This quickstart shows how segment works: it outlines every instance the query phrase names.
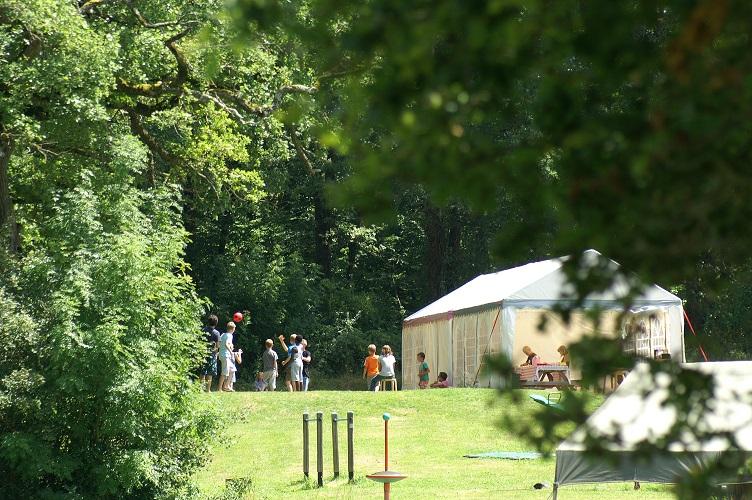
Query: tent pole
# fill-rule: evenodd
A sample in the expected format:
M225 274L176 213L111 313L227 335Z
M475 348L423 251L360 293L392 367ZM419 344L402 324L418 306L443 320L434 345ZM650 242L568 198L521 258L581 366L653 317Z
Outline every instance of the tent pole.
M558 483L554 482L553 487L553 491L552 500L557 500L558 494Z

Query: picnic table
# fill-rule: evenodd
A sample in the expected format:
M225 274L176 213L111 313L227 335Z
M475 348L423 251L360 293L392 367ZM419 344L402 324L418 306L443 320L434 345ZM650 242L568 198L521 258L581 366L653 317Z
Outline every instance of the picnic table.
M537 365L526 365L518 367L517 371L520 377L520 382L523 387L555 387L572 385L570 378L571 378L569 366L560 364L539 364ZM551 375L552 380L548 380L548 375Z
M541 364L537 366L537 372L536 374L538 381L542 381L547 375L551 375L554 380L557 378L554 374L558 374L558 377L567 384L570 384L570 375L569 366L565 365Z

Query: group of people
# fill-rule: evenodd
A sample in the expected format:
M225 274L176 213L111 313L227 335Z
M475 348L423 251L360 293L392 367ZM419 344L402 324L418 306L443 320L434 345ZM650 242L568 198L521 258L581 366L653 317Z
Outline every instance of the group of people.
M213 377L220 373L218 386L217 390L228 392L234 392L234 384L236 380L237 365L242 363L242 349L236 349L234 344L236 324L231 321L227 323L225 332L221 334L217 331L218 321L217 315L210 315L207 320L207 325L204 329L204 338L207 345L207 353L204 365L201 370L200 380L206 391L211 391Z
M310 381L310 367L313 356L309 349L308 341L299 334L291 334L288 344L284 335L280 334L278 340L287 357L280 361L272 339L266 339L261 357L263 369L257 373L254 386L256 391L276 391L278 375L283 371L287 390L291 392L308 392ZM242 349L237 349L234 343L236 336L236 323L229 321L223 334L216 329L219 321L217 315L209 315L203 332L207 350L204 364L200 372L200 380L205 391L211 392L213 378L219 374L218 391L233 392L236 379L237 366L242 363ZM378 391L382 380L394 380L396 360L390 346L385 344L381 349L381 355L376 354L376 345L372 344L368 346L368 354L363 363L363 378L367 380L368 391ZM417 354L419 385L420 389L449 387L447 372L440 372L436 380L430 384L430 370L424 352Z
M377 347L372 344L368 346L368 356L364 359L363 366L363 378L367 380L367 386L369 391L378 391L382 380L389 380L395 378L395 368L396 360L389 345L384 345L381 350L381 355L376 354ZM419 364L418 374L419 378L419 388L424 389L429 388L430 374L430 369L428 364L425 360L425 353L421 352L417 356L417 360ZM449 388L447 372L440 372L436 381L430 384L430 388Z
M279 374L280 364L285 373L285 384L289 392L308 392L310 380L310 366L312 359L312 354L309 349L307 340L300 335L294 334L290 335L290 344L285 343L285 335L279 334L278 339L287 356L281 363L277 354L273 349L273 342L270 338L265 341L265 350L262 355L263 371L257 374L255 385L255 391L276 391L276 381Z
M284 335L279 335L279 341L288 356L280 362L271 339L265 339L265 349L261 356L263 371L257 373L254 386L256 391L274 391L280 370L284 370L287 390L291 392L304 392L308 390L310 379L309 369L312 359L307 340L300 335L292 334L290 338L290 345L286 344ZM203 332L207 350L204 364L200 372L200 382L206 392L211 392L213 377L219 375L218 391L233 392L236 379L237 365L242 363L242 349L236 349L234 342L236 334L236 324L231 321L227 323L225 332L220 334L217 328L219 322L216 315L209 315Z

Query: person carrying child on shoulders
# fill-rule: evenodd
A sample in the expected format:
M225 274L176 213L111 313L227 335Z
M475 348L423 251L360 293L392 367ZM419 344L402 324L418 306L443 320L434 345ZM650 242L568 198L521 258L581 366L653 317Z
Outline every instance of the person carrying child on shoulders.
M418 376L419 378L419 388L424 389L428 388L429 382L429 375L430 371L428 363L425 360L425 353L421 352L417 354L417 360L419 364Z

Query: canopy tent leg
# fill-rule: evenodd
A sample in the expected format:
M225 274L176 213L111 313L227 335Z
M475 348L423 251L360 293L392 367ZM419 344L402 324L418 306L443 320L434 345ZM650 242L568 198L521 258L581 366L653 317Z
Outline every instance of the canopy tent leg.
M552 499L553 500L557 500L558 494L558 487L559 487L558 483L554 482L553 486Z

